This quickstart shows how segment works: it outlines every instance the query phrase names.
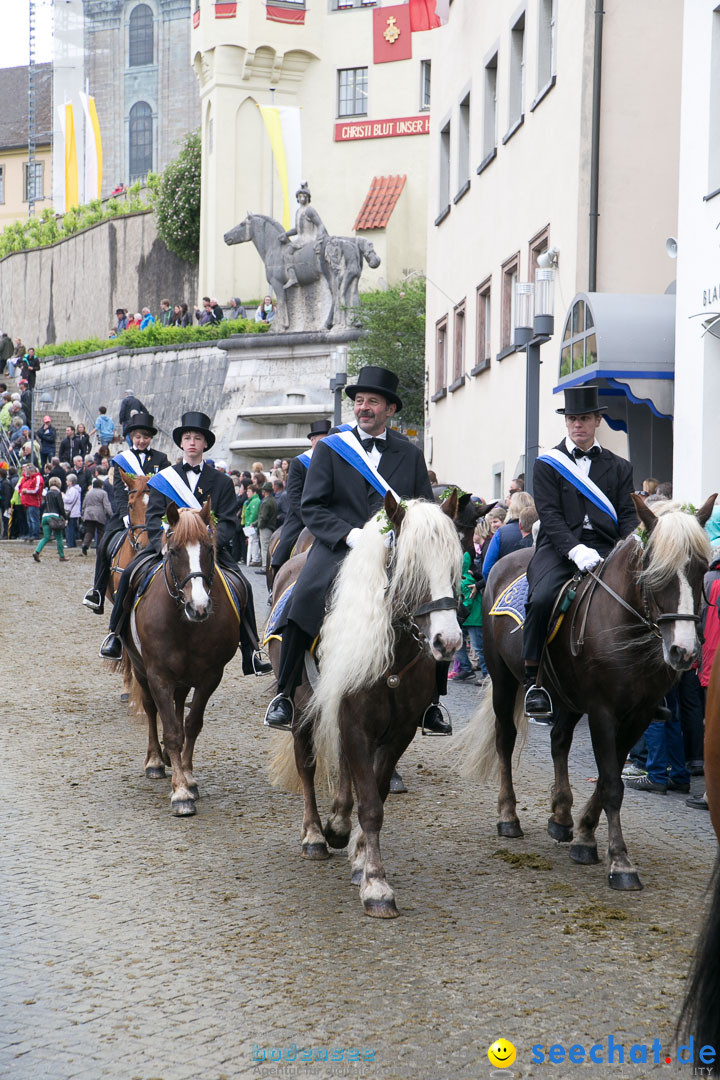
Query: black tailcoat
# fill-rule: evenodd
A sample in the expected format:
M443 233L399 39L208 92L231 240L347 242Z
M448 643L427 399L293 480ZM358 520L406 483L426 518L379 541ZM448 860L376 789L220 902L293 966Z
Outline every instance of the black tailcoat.
M285 491L287 496L287 514L282 526L282 532L271 559L271 565L277 569L289 559L293 548L304 526L301 509L301 503L308 467L296 457L290 463Z
M323 440L315 446L307 474L301 504L303 522L316 538L293 592L287 616L313 638L319 631L324 615L327 595L338 568L348 549L344 539L353 528L361 528L382 506L384 498ZM399 433L388 429L386 448L381 456L378 471L401 498L423 498L433 502L433 495L424 459L420 450Z
M199 503L203 504L209 496L211 500L211 509L217 520L216 529L216 548L219 557L222 551L224 565L228 564L235 566L234 560L223 549L228 548L235 532L236 522L236 496L233 482L227 474L218 471L204 462L194 494ZM168 505L172 500L154 488L149 488L151 492L146 514L146 521L149 545L159 552L162 546L163 533L162 520ZM185 484L186 475L181 465L176 465L172 467Z
M113 494L115 502L115 514L106 526L106 532L114 531L123 526L123 519L128 513L128 499L129 491L122 479L120 468L115 464L113 478ZM145 459L143 463L143 471L148 477L171 465L167 455L157 449L149 448L145 453ZM138 454L139 452L133 449L133 453Z
M536 549L528 570L528 577L531 585L551 568L567 561L568 552L582 541L583 522L586 515L595 534L594 547L605 557L618 540L628 535L637 527L638 519L632 499L632 467L628 461L603 448L599 457L592 461L589 477L609 499L615 509L618 520L617 524L605 513L597 508L550 465L540 460L536 461L533 474L534 497L540 523ZM571 460L564 440L555 447ZM575 569L571 563L571 575Z

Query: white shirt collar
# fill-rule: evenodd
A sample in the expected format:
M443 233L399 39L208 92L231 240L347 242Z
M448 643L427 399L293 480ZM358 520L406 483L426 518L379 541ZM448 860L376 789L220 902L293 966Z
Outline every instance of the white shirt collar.
M574 449L581 449L566 435L565 442L566 449L569 455L573 456ZM591 449L596 446L602 449L596 437L592 445Z

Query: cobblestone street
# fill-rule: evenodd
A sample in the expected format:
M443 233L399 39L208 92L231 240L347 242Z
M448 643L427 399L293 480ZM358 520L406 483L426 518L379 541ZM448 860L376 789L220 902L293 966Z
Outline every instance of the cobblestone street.
M6 673L2 781L5 827L0 853L2 962L0 1076L15 1080L232 1080L245 1076L414 1080L507 1077L629 1076L692 1074L689 1065L531 1065L531 1047L538 1044L646 1043L658 1038L668 1052L716 848L708 814L689 810L681 795L626 794L623 818L626 840L646 888L637 894L612 892L603 866L577 867L546 832L552 774L548 728L532 726L516 777L524 840L499 840L495 832L496 784L482 788L457 778L443 758L445 740L417 738L400 764L410 793L389 798L382 838L384 859L402 917L390 922L365 918L343 852L320 864L300 859L301 798L269 788L267 754L274 738L261 724L272 680L243 678L236 659L210 704L194 760L201 796L196 817L178 820L170 814L170 781L144 778L145 725L120 702L121 680L105 671L96 654L106 623L80 606L94 563L71 550L69 564L59 564L48 546L39 567L21 542L0 546L3 653ZM591 793L595 768L583 723L570 760L577 809ZM452 686L448 702L457 728L468 718L477 698L477 687ZM502 1073L488 1064L487 1046L500 1036L517 1046L517 1062ZM300 1062L301 1049L345 1051L343 1061ZM264 617L264 579L253 575L259 620ZM270 1061L296 1046L298 1061ZM601 851L607 841L604 820L598 831Z

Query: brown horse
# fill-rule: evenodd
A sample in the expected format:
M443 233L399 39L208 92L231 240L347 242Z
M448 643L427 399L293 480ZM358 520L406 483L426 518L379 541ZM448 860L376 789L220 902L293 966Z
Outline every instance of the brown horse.
M149 497L147 486L150 477L131 474L121 470L122 479L129 491L128 498L128 509L129 525L126 529L121 543L111 560L111 569L105 597L113 604L117 585L124 570L132 560L147 544L147 533L145 523L146 510ZM133 679L130 664L123 667L123 690L120 700L126 702L130 700Z
M167 505L169 528L162 560L122 631L126 662L130 661L148 723L148 746L144 772L150 780L165 777L162 749L158 740L157 715L162 721L164 746L172 768L172 812L177 816L194 815L198 790L193 771L193 750L203 724L206 703L221 681L225 665L232 659L239 645L239 619L215 561L215 542L209 499L199 511L184 509L180 513L174 503ZM185 702L190 690L194 690L188 717L184 716ZM238 583L240 608L248 597Z
M282 526L273 532L268 547L268 551L266 561L266 573L268 589L272 588L275 577L275 569L271 564L271 560L281 536L282 530ZM308 551L314 542L314 538L308 529L304 527L301 531L291 553L291 557L301 554Z
M677 1031L694 1037L696 1047L711 1046L716 1050L715 1062L707 1067L706 1074L720 1076L720 854L718 854L711 884L711 898L703 929L696 947L696 956ZM706 701L704 766L707 800L716 837L720 840L720 648L715 655Z
M307 682L296 692L296 719L293 725L295 764L304 795L302 855L310 859L328 859L328 847L344 848L350 839L354 787L357 798L359 826L351 842L352 879L359 887L365 914L389 919L399 914L380 856L379 838L392 770L414 736L419 722L436 691L436 661L448 660L461 643L454 596L460 577L462 553L452 521L457 501L454 493L443 509L423 500L410 500L404 508L387 494L384 513L365 524L360 542L346 555L336 580L318 651L320 671L311 693ZM323 830L317 806L314 783L316 764L337 779L330 816ZM276 580L274 594L278 599L298 573L304 557L298 556L283 567ZM288 765L289 752L276 763L276 779ZM269 651L274 665L278 664L279 648L274 640ZM396 543L386 546L390 528L395 531Z
M574 729L582 714L587 711L599 781L579 820L578 834L570 848L571 859L582 864L598 863L595 831L603 809L608 823L609 886L623 890L642 888L639 876L628 855L619 818L624 790L620 772L630 749L654 717L658 703L697 655L697 625L703 579L710 548L703 528L716 498L712 495L695 517L677 510L657 518L641 499L634 496L638 514L649 536L645 549L634 534L618 543L599 569L585 576L577 587L575 598L545 652L542 680L553 696L556 717L550 738L555 775L548 831L556 841L573 841L572 795L567 765ZM495 603L507 587L526 571L531 552L524 550L500 559L489 575L483 605L485 659L491 678L477 714L454 742L463 776L487 776L497 755L500 777L498 834L504 837L522 837L512 779L512 755L516 739L516 722L525 723L518 691L523 682L522 640L510 617L490 614Z

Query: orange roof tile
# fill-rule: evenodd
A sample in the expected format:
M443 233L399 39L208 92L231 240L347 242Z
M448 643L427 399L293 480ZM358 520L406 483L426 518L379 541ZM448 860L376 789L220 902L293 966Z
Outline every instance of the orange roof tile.
M406 175L383 177L374 177L367 195L353 227L355 231L385 228L396 205L407 179Z

